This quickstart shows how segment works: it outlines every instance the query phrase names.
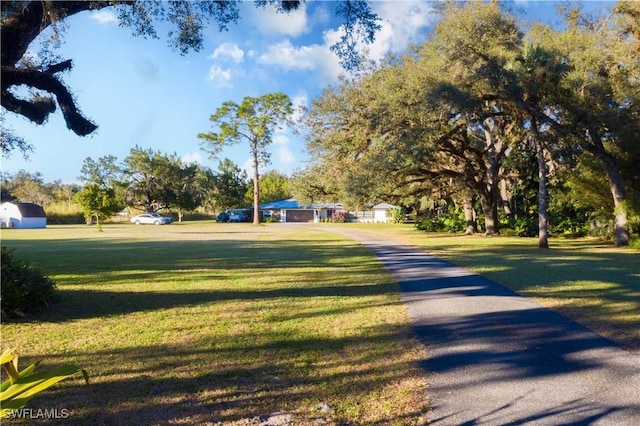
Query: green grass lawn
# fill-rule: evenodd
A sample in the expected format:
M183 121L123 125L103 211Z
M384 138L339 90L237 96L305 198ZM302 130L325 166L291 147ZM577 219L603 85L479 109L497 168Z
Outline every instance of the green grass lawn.
M411 335L409 320L394 283L369 252L354 242L320 230L296 230L283 227L199 222L161 226L105 225L100 233L95 227L68 225L36 230L2 230L2 242L20 258L30 261L56 282L61 299L47 311L20 321L2 321L2 348L14 348L21 356L21 366L40 359L43 369L74 361L90 372L91 385L87 387L79 377L58 384L30 402L30 408L70 410L65 424L244 424L247 419L274 412L290 414L296 425L315 424L320 417L330 424L421 424L428 409L425 396L426 380L419 366L424 350Z
M593 240L551 239L551 250L538 250L536 239L430 234L417 231L410 225L321 224L303 230L275 225L261 226L196 222L163 226L104 225L104 233L87 226L53 226L39 230L2 230L2 242L22 258L31 261L57 282L61 300L49 310L22 321L2 322L2 347L13 347L22 356L21 366L42 358L44 368L75 361L90 372L92 383L87 389L80 376L55 386L29 403L32 409L69 409L69 424L241 424L260 415L277 412L293 415L295 425L316 424L321 417L329 424L422 424L427 410L425 394L428 385L419 365L425 350L411 335L409 320L393 281L366 249L323 228L345 226L380 234L420 247L440 257L473 270L561 312L633 350L640 351L640 252Z
M587 238L579 239L551 238L549 250L538 250L536 238L468 236L419 232L411 225L345 224L359 229L384 235L422 248L439 257L472 270L570 317L627 348L640 353L640 251L629 248L615 248L612 243Z

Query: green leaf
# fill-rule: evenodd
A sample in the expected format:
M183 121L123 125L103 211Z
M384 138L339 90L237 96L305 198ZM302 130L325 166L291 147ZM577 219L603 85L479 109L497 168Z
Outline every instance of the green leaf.
M60 367L21 377L4 391L0 393L0 401L3 409L10 409L17 410L25 406L28 400L38 393L76 373L80 370L87 384L89 383L89 376L85 370L74 364L67 364Z

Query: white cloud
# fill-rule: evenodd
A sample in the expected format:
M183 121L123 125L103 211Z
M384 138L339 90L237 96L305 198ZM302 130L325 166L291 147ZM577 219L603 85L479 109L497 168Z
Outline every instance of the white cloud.
M269 35L284 35L296 37L309 31L309 25L307 15L306 4L302 3L298 9L287 13L279 13L275 7L271 5L266 6L263 11L262 8L254 8L251 13L253 24L263 33Z
M429 26L435 22L438 18L433 12L433 7L431 3L422 1L408 1L388 2L372 2L372 8L382 19L381 24L382 28L376 35L376 40L371 46L372 55L375 54L376 58L380 55L392 51L403 51L410 43L421 42L420 34Z
M219 86L231 88L233 86L231 80L232 80L231 69L223 69L218 66L212 66L209 70L206 80L212 82Z
M389 52L401 52L407 48L409 44L423 42L424 32L437 18L432 12L433 8L429 2L419 1L386 1L371 3L374 10L381 18L381 28L376 34L375 41L371 44L361 43L358 49L371 60L382 60ZM331 84L337 81L339 76L345 72L339 64L339 59L330 51L330 47L339 41L344 33L343 28L324 30L322 43L296 46L288 39L272 44L255 58L259 64L275 66L286 71L294 71L298 72L313 71L326 83ZM327 11L320 9L323 13Z
M289 39L272 45L267 48L266 52L258 57L258 62L262 64L272 65L276 65L287 70L308 70L313 69L318 62L318 56L322 56L322 47L318 45L304 46L298 48L293 46Z
M282 130L278 130L280 131L276 131L272 139L273 144L277 145L286 146L289 142L289 141L288 137L284 134Z
M254 171L253 160L250 156L244 163L241 167L241 169L245 171L248 177L252 179L254 175ZM260 168L259 171L261 172Z
M276 151L276 156L279 163L286 166L290 166L296 160L295 157L287 145L284 146L279 146Z
M118 19L116 15L112 12L108 11L98 11L98 12L91 13L90 18L95 20L100 23L104 25L106 25L114 23L118 23Z
M294 96L291 100L294 112L291 117L292 121L295 123L302 119L304 114L302 109L308 105L308 95L305 93L301 93Z
M186 153L182 156L181 160L183 164L187 164L188 165L196 163L197 164L202 164L202 157L200 153L198 152L194 152L192 153Z
M237 44L233 43L223 43L215 49L214 53L209 57L212 59L216 59L220 58L229 57L233 62L237 64L242 62L244 58L244 52L239 48Z
M370 44L360 43L358 48L360 52L366 52L366 56L372 60L381 60L390 52L400 52L404 50L412 43L420 43L423 39L422 33L437 20L437 16L433 14L433 8L430 2L418 1L382 1L380 2L371 2L372 7L381 19L380 23L381 29L376 33L374 42ZM340 40L344 32L342 27L338 29L326 31L323 36L327 49ZM334 70L334 74L338 75L341 71Z
M289 166L295 161L295 157L291 151L289 147L290 140L286 134L282 131L277 131L274 135L273 139L273 143L275 147L275 158L277 163L283 168L282 166Z
M296 47L288 39L270 46L257 58L257 62L266 65L273 65L281 68L287 71L305 71L314 70L318 71L326 78L335 81L342 70L336 57L330 51L327 44L321 45L315 44L307 46Z

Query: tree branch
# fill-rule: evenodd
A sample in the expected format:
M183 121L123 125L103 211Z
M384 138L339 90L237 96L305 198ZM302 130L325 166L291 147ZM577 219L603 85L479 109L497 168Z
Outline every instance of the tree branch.
M59 63L51 65L44 70L43 72L51 74L54 74L58 72L69 70L72 68L72 60L70 59Z
M50 114L55 110L55 106L50 99L46 102L41 98L31 101L21 100L10 94L9 88L13 86L25 85L51 93L55 96L68 128L80 136L86 136L97 129L97 125L84 117L79 111L71 94L64 84L52 74L32 69L22 69L10 66L2 66L2 105L9 110L25 116L38 124L42 124Z
M3 90L1 103L3 107L10 111L23 116L37 124L43 124L51 113L55 112L56 108L55 104L52 99L43 97L29 101L17 98L13 94L8 91Z

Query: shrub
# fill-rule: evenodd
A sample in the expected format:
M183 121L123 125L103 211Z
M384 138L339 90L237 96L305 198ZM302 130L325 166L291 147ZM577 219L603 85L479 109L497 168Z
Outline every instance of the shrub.
M445 231L454 233L457 232L463 232L466 228L466 223L465 219L464 212L461 208L458 207L454 208L450 208L441 218L442 223L443 221Z
M77 204L58 203L54 203L46 206L47 224L85 224L85 219L81 207Z
M1 250L1 309L2 315L10 316L20 316L25 313L37 310L47 306L55 299L55 283L27 262L15 258L12 250L2 247Z
M51 213L47 212L47 223L52 225L56 224L60 225L73 224L86 224L86 219L82 213Z
M451 208L440 216L436 217L423 219L416 224L417 229L428 232L450 232L452 233L465 231L466 227L466 223L464 213L461 208Z
M559 222L558 224L551 226L552 232L556 235L562 235L572 237L583 237L587 235L589 230L588 224L583 221L576 220L567 218Z
M401 223L405 221L405 215L402 208L400 207L392 207L389 212L388 215L393 223Z
M588 222L589 230L588 232L589 236L605 239L613 239L615 233L614 224L614 220L605 220L595 219Z
M534 237L538 235L539 229L538 216L525 216L515 219L513 228L515 231L517 236L524 237Z
M444 226L442 222L437 218L425 218L416 223L416 229L427 232L439 232L444 230Z
M534 237L538 235L539 227L537 215L529 215L516 218L509 216L501 216L499 219L500 229L500 233L507 236Z
M340 211L334 211L332 215L332 222L339 223L344 223L348 221L348 212Z

